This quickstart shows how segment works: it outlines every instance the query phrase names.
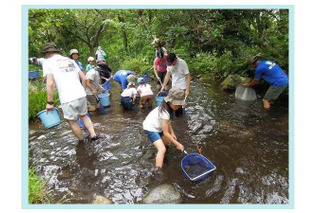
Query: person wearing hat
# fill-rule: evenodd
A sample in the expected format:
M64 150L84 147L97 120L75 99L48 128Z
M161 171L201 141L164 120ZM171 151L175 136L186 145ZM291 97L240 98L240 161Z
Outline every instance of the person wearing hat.
M173 143L179 151L184 151L184 146L178 141L173 129L171 122L173 116L173 112L185 105L185 94L184 90L177 88L172 88L162 102L160 106L157 107L150 112L145 119L143 123L143 127L144 131L151 143L155 146L157 150L156 161L156 167L162 168L163 164L164 157L166 152L166 146Z
M121 97L120 102L122 107L126 110L132 110L134 106L136 100L137 90L136 90L134 82L129 82L127 88L123 90L122 94L121 92Z
M97 96L99 92L100 91L104 89L100 84L100 73L105 71L106 67L107 67L105 62L99 62L96 67L95 67L87 72L86 75L86 92L88 104L88 109L90 112L94 111L100 107L99 101Z
M86 67L86 72L87 72L95 67L94 62L95 61L93 57L91 55L90 58L89 56L87 60L88 62L88 63Z
M82 63L78 60L80 55L77 49L71 49L70 52L69 57L74 60L79 67L82 72L84 70L83 67Z
M287 88L288 82L288 78L284 71L274 62L272 61L266 61L258 60L257 56L252 56L248 59L248 63L251 67L256 68L255 73L254 79L251 82L243 83L243 86L251 87L252 86L257 85L259 81L261 78L268 82L270 86L265 95L262 101L263 103L264 108L268 109L271 107L271 103L278 98L283 91Z
M121 92L125 89L126 89L129 82L135 82L137 78L136 79L135 73L129 70L119 70L114 74L113 79L114 81L119 83L121 86Z
M153 107L152 106L154 99L153 93L151 87L151 85L146 83L143 77L139 77L137 80L137 81L139 85L137 89L138 94L140 95L140 99L139 106L141 109L144 105L148 104L149 107Z
M77 118L80 117L89 132L89 136L92 141L97 140L98 138L93 127L93 125L90 119L87 115L87 106L86 93L84 89L79 80L80 77L84 83L86 78L77 65L74 61L66 57L60 56L60 49L53 43L48 43L43 46L42 51L46 59L43 65L43 69L45 74L46 79L47 95L47 101L46 110L49 111L54 109L54 105L53 98L55 85L58 91L59 98L64 117L68 122L72 130L75 135L80 141L84 140L84 136L80 127L77 123Z

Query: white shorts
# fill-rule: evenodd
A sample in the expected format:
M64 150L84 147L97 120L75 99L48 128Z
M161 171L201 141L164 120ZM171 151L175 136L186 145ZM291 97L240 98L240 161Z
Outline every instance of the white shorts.
M82 116L87 114L87 102L86 97L84 97L65 103L61 104L62 109L64 116L65 119L70 120L75 120L79 117L77 116Z

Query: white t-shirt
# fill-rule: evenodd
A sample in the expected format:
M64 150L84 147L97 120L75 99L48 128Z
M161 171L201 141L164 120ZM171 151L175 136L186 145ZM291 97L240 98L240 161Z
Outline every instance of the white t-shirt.
M77 65L74 61L66 57L57 54L48 59L43 62L43 72L45 77L48 74L52 74L56 87L58 91L59 97L61 103L66 103L86 96L85 90L80 82L79 73L81 71Z
M152 132L162 132L163 130L162 123L162 119L168 120L168 121L170 120L170 116L168 112L165 110L164 109L162 113L160 113L160 106L157 107L151 111L145 119L143 123L143 129Z
M171 73L172 77L172 87L174 87L182 89L186 89L187 85L186 79L186 75L189 74L189 71L187 63L183 60L179 58L178 57L177 62L174 66L169 66L167 67L167 71Z
M139 91L141 92L140 96L142 97L150 95L153 95L153 93L151 89L151 85L147 84L143 85L139 85L137 89L138 93Z
M99 90L100 75L99 72L94 69L90 69L86 74L86 79L88 79L92 80L91 85L97 90ZM87 87L86 90L86 94L89 95L93 95L93 94L90 88Z
M131 88L127 88L122 92L121 96L124 97L134 97L132 96L137 94L137 92L136 88L132 87Z

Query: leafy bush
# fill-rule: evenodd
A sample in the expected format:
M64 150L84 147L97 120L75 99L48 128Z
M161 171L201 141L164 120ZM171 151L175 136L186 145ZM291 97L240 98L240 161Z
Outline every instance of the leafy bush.
M28 93L29 91L29 99L28 101L29 115L28 117L30 121L30 119L34 119L37 115L37 113L45 109L47 100L47 93L45 85L41 82L43 81L37 80L39 81L35 81L29 82ZM56 91L54 93L54 101L56 106L60 105L59 104L58 95Z

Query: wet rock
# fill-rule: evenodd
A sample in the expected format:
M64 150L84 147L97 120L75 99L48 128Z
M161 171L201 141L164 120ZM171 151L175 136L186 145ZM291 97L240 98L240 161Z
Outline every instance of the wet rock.
M173 186L169 184L163 184L152 189L148 192L142 200L142 203L147 204L165 204L163 203L170 204L174 204L181 203L181 196L177 189Z
M233 75L228 75L226 79L220 84L221 88L225 91L235 91L238 85L239 85L245 82L249 82L250 80L250 78L248 78L242 77L236 74L231 74Z
M95 204L113 204L113 201L110 200L102 196L98 195L97 195L93 201L92 203Z

